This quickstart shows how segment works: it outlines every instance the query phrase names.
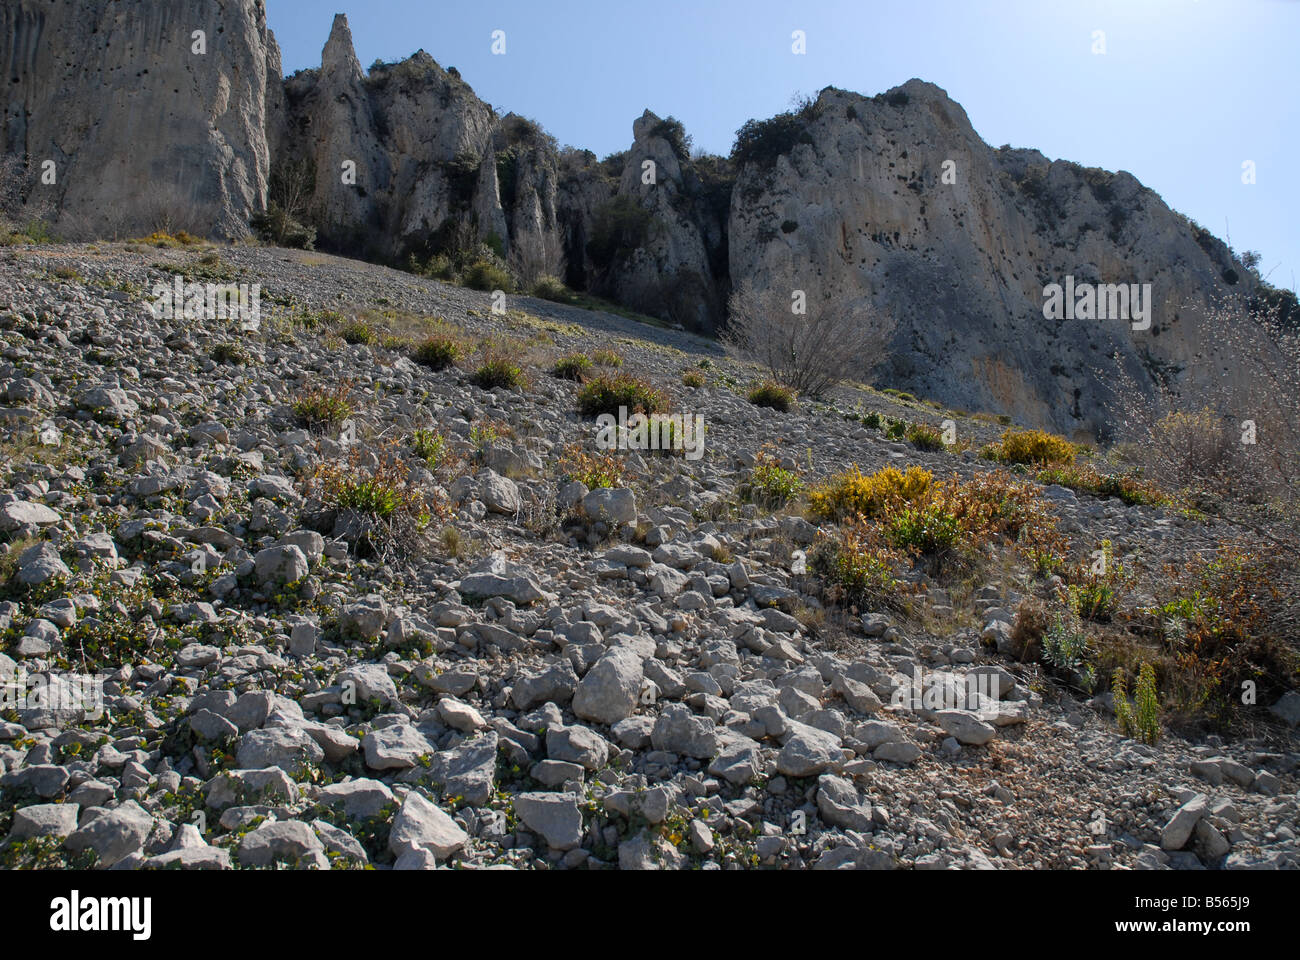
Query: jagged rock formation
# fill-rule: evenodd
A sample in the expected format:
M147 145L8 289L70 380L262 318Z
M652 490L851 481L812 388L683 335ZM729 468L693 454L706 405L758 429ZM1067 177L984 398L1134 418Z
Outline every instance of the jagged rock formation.
M202 233L233 235L246 231L249 215L264 205L270 159L265 132L266 107L279 83L279 51L267 26L262 0L155 2L144 0L54 3L37 0L8 0L0 9L0 60L4 73L0 153L27 157L25 195L30 203L51 205L61 212L65 227L102 235L166 219L187 230L202 223ZM55 183L41 183L42 163L53 160ZM197 53L195 31L203 31L206 53Z
M691 157L681 125L647 111L634 123L631 149L606 159L558 147L536 124L485 105L458 75L422 51L403 62L361 69L345 16L336 17L318 69L300 71L280 84L280 55L260 1L187 0L182 6L96 0L75 7L21 0L0 10L0 60L7 72L0 152L57 160L58 183L42 189L28 165L28 194L47 189L67 232L143 232L165 223L218 236L241 235L276 183L293 183L325 249L395 263L486 242L528 280L545 273L692 329L711 331L723 324L731 286L748 279L763 287L780 265L793 260L812 291L856 291L898 322L889 357L862 357L861 373L964 408L1007 412L1024 422L1091 432L1107 427L1102 411L1118 367L1148 387L1214 354L1214 338L1200 318L1216 296L1252 290L1254 281L1223 244L1176 213L1128 174L1089 170L1027 150L992 149L976 135L962 109L937 87L915 80L872 99L828 87L809 108L759 125L758 147L730 158ZM1045 321L1042 289L1071 275L1079 282L1153 284L1152 329L1134 332L1121 320ZM206 30L208 54L190 54L191 33Z
M472 209L475 195L495 189L483 162L490 156L495 117L490 107L478 100L461 80L441 68L423 50L400 64L376 65L367 76L356 58L346 17L337 15L318 70L301 71L286 81L286 128L282 133L286 158L309 158L314 174L311 214L327 245L390 259L462 221ZM349 177L348 165L355 166L355 179Z

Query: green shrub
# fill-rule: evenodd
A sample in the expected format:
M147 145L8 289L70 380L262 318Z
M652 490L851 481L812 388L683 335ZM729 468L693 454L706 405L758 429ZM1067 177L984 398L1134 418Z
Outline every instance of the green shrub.
M508 293L513 292L513 284L509 272L497 263L487 259L479 259L469 266L464 275L464 284L469 288L482 291L494 291L499 290Z
M319 311L313 311L307 310L295 315L293 321L307 330L315 330L325 327L332 327L344 323L344 317L336 311L327 310Z
M344 324L337 333L347 343L351 345L370 345L378 342L380 336L377 330L365 321L358 319L354 319Z
M1104 540L1101 545L1101 557L1090 563L1083 561L1074 575L1074 581L1067 589L1068 606L1083 620L1107 623L1118 608L1121 594L1128 584L1129 576L1123 563L1114 560L1111 540Z
M580 382L584 380L593 366L592 360L584 354L569 354L558 360L553 371L554 377Z
M1148 662L1143 662L1140 667L1132 706L1128 700L1124 672L1122 668L1116 670L1113 678L1112 689L1116 718L1123 735L1154 745L1159 740L1161 729L1159 714L1160 710L1154 666Z
M687 370L682 373L682 384L690 388L701 388L705 386L707 381L704 375L698 371L694 370Z
M489 354L471 377L471 382L482 389L489 390L500 388L516 389L523 386L526 380L523 369L512 357L502 354Z
M750 403L762 407L772 408L787 413L795 402L795 390L773 381L767 381L751 388L747 396Z
M566 482L573 481L581 482L590 489L621 487L625 470L625 463L613 454L594 455L584 451L579 444L575 443L565 448L559 463L562 477Z
M412 354L412 360L436 371L444 370L459 360L463 353L461 345L457 340L451 337L439 335L428 338L416 347Z
M624 260L635 250L643 246L648 239L653 221L653 215L632 197L620 194L594 211L591 235L587 245L587 253L597 270L605 271Z
M1121 732L1124 736L1132 736L1133 724L1132 707L1128 698L1127 686L1124 668L1117 668L1112 675L1112 694L1115 717Z
M267 211L253 214L250 224L260 240L265 243L287 248L313 250L317 236L317 231L315 227L301 221L276 203L269 203Z
M616 352L605 349L595 351L592 355L592 360L596 365L616 369L621 368L624 363L624 358Z
M798 496L803 487L803 481L792 471L782 468L777 457L765 448L756 454L754 466L751 471L746 491L753 502L770 507L778 507L783 506Z
M50 244L58 242L58 238L52 231L50 224L42 220L32 220L19 227L1 241L0 245L23 244Z
M1075 673L1083 680L1086 689L1092 686L1093 669L1087 661L1091 653L1091 643L1081 623L1074 617L1058 615L1053 625L1043 637L1042 659L1050 666L1065 674Z
M431 469L435 468L442 462L446 452L446 439L444 435L435 431L424 429L414 431L411 442L412 449L418 457L427 463Z
M1103 497L1117 497L1127 504L1167 504L1169 499L1157 486L1134 475L1104 475L1088 464L1052 467L1039 471L1036 478L1042 484L1054 484Z
M535 282L532 289L532 296L560 303L567 303L572 299L572 294L564 283L558 278L548 275L544 275Z
M918 449L926 451L937 451L944 450L946 446L939 431L929 425L919 424L914 424L907 427L905 434L906 439Z
M661 138L667 140L678 160L683 163L689 162L691 149L691 138L685 131L683 124L674 117L670 116L661 120L649 132L648 136Z
M890 545L902 549L914 549L925 555L938 556L954 549L961 543L963 531L960 519L947 509L944 500L936 499L927 501L916 505L899 507L888 515L885 524L885 535Z
M224 342L214 347L211 353L211 358L217 363L235 365L242 365L248 363L249 357L240 346L234 343Z
M859 515L870 518L879 516L889 502L896 500L915 502L927 492L933 483L933 474L915 465L903 473L893 467L886 467L871 475L864 475L856 465L849 470L839 474L812 489L809 496L809 505L812 516L819 520L845 520Z
M308 495L317 497L339 514L349 532L348 538L358 553L377 555L409 554L423 549L426 542L425 532L434 518L450 515L450 507L440 490L423 488L411 482L409 464L400 454L396 444L388 443L375 450L364 451L369 461L362 463L362 451L355 448L345 461L321 464L307 482Z
M292 409L299 422L308 427L317 427L341 423L351 415L353 407L349 399L350 386L345 383L329 389L321 388L313 388L301 394L292 404Z
M421 261L414 253L409 255L407 268L409 272L418 275L449 282L456 280L456 265L452 258L444 253L435 253L430 255L427 260Z
M730 158L737 168L752 163L766 169L774 165L779 157L790 152L797 144L813 142L807 128L816 117L818 112L815 102L805 101L798 110L783 113L765 120L748 120L737 132Z
M1135 721L1139 737L1146 743L1154 745L1159 738L1160 731L1159 712L1159 702L1157 693L1155 672L1151 663L1143 663L1140 669L1135 691L1136 716Z
M897 571L908 567L908 558L881 541L878 529L873 525L860 520L839 529L832 534L821 534L808 554L809 569L826 583L830 598L846 605L864 606L870 609L882 607L899 607L904 588Z
M604 414L617 416L621 407L632 413L652 414L666 411L667 402L662 393L646 382L626 374L601 374L584 385L578 396L579 411L585 416L594 417Z
M352 510L382 518L388 518L400 509L403 501L401 491L392 485L384 483L372 477L360 479L347 479L341 482L336 491L336 504L339 509Z

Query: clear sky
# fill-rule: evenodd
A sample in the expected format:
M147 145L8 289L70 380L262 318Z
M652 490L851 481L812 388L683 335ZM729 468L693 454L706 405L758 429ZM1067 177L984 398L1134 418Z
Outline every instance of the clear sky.
M794 93L813 94L829 84L871 96L916 76L941 86L961 104L985 142L1040 149L1046 156L1129 173L1238 250L1262 253L1261 270L1273 284L1294 289L1300 274L1300 169L1300 3L1295 0L801 0L603 0L267 0L269 22L283 50L285 72L318 65L334 12L347 13L361 64L401 59L423 48L445 67L455 66L480 97L502 112L513 111L539 121L559 141L606 155L630 146L632 122L645 108L681 119L697 147L726 154L742 122L787 110ZM793 54L791 35L798 29L806 35L806 55ZM505 55L491 53L495 30L505 31ZM1254 162L1256 184L1243 184L1243 161ZM1103 31L1105 53L1094 53L1096 31Z

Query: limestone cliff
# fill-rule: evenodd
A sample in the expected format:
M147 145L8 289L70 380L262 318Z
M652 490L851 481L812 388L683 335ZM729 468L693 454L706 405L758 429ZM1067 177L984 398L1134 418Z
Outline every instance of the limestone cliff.
M711 332L725 322L728 292L745 278L765 286L784 263L793 263L809 290L861 294L898 323L888 357L861 357L861 374L966 409L996 411L1063 430L1095 431L1117 367L1147 387L1203 358L1221 359L1201 316L1216 297L1253 290L1255 281L1222 243L1174 212L1132 176L1049 161L1034 150L993 149L978 137L961 107L935 86L915 80L873 98L830 88L803 109L746 127L731 158L692 156L682 125L647 111L633 123L630 149L605 159L559 146L535 123L483 103L459 75L422 51L402 62L361 68L346 17L336 15L318 67L281 80L280 53L260 0L86 0L80 4L13 0L0 7L0 62L5 70L0 153L27 158L23 195L54 208L65 234L134 235L164 226L223 238L241 236L276 184L293 181L321 247L405 266L407 259L488 244L528 281L544 273L689 328ZM1043 289L1068 277L1079 283L1153 285L1151 328L1138 331L1122 320L1045 320ZM55 161L56 183L39 184L43 160Z
M780 264L793 262L811 289L862 292L899 324L880 379L956 406L1009 413L1021 421L1091 431L1105 426L1099 419L1115 357L1141 384L1179 369L1198 352L1214 350L1213 336L1200 321L1208 304L1227 292L1248 290L1254 282L1219 241L1196 229L1129 174L1087 169L1028 150L992 149L974 132L962 108L934 85L914 80L873 99L829 88L799 118L795 133L743 168L732 199L729 243L731 277L753 277L760 286ZM1140 331L1119 319L1045 320L1043 289L1069 276L1079 283L1152 283L1151 329ZM877 358L861 358L864 373L875 367Z
M83 0L74 4L47 0L7 0L0 8L0 59L4 72L0 153L26 157L25 196L34 203L45 202L57 209L65 231L109 234L163 224L229 235L246 232L248 217L264 204L270 158L265 135L268 61L278 70L278 53L268 32L262 0L180 0L163 4L149 0ZM54 184L40 182L44 161L53 161Z

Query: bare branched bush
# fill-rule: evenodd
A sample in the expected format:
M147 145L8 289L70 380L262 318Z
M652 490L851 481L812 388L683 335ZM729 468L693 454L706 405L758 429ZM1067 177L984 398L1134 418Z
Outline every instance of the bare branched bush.
M185 233L205 238L211 234L219 214L218 208L212 203L198 204L189 190L178 183L156 184L146 195L139 198L135 214L130 220L143 232L173 235Z
M816 398L838 383L867 371L881 357L894 325L871 309L865 298L847 294L819 295L820 281L800 276L789 266L775 274L765 288L759 290L749 278L742 282L730 297L728 327L722 338L730 353L764 365L773 379L809 396Z
M315 163L309 158L286 159L274 167L269 181L266 211L255 214L251 220L252 227L264 241L291 248L313 249L317 232L311 221L310 209L316 185Z
M47 235L50 222L54 219L55 210L53 202L47 193L31 187L31 165L28 158L15 154L2 154L0 158L0 234L23 230L35 238Z
M1161 384L1146 390L1127 374L1120 374L1111 413L1123 455L1140 466L1147 477L1198 509L1250 526L1270 538L1289 543L1300 538L1294 522L1300 511L1300 330L1281 322L1275 312L1253 312L1243 303L1220 308L1209 315L1228 369L1189 369L1182 383Z
M21 215L23 204L23 179L26 165L17 154L2 154L0 158L0 226L17 223Z

